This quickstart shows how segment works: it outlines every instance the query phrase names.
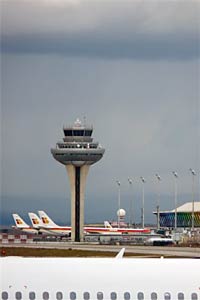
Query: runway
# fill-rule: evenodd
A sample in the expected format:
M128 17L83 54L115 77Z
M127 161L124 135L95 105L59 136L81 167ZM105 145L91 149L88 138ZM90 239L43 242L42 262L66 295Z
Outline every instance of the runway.
M138 254L138 255L154 256L154 255L167 257L170 256L177 257L181 257L200 258L200 248L180 247L158 246L130 246L108 245L86 244L82 243L60 242L36 242L29 244L1 244L0 246L11 247L23 247L34 248L57 249L76 249L81 250L98 251L102 251L119 252L125 246L125 253L132 253L133 255Z

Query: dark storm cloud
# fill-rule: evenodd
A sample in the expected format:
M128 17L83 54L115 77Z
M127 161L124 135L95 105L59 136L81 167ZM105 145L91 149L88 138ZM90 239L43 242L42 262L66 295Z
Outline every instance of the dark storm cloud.
M147 59L179 59L177 60L186 59L194 59L199 55L198 46L198 42L195 36L190 36L186 41L184 37L175 36L168 40L164 35L163 37L157 36L143 36L127 40L122 38L117 39L101 39L100 35L94 33L94 35L83 36L85 35L75 36L59 35L55 36L47 35L45 37L36 35L23 35L15 37L7 37L3 36L2 41L2 49L4 52L19 53L24 53L55 54L75 56L98 57L108 58Z
M161 209L174 209L174 183L171 171L175 170L179 173L178 194L178 204L191 201L192 182L189 167L194 168L197 173L195 187L195 199L199 200L200 149L199 72L198 47L199 3L195 1L161 0L157 1L127 0L104 1L68 0L0 0L2 11L2 51L6 52L1 55L1 75L2 126L1 130L2 172L2 186L0 204L3 217L9 217L12 225L11 213L15 212L27 216L28 211L46 210L53 219L67 223L70 219L70 188L65 168L53 160L50 150L63 137L62 126L74 122L78 116L82 121L84 115L88 122L94 124L94 139L99 141L106 150L104 157L99 163L92 166L88 175L85 197L85 208L86 222L96 222L116 217L116 211L118 207L118 189L116 179L121 181L121 206L128 212L130 198L133 192L136 220L140 221L142 194L140 175L146 179L145 190L145 219L156 221L151 211L155 209L157 196L155 173L159 173L162 179L161 186ZM131 191L127 180L128 176L133 179L133 191Z
M192 59L198 57L199 53L198 44L198 10L199 6L198 2L194 1L159 2L147 1L124 2L110 1L108 3L97 1L92 2L86 1L75 2L75 6L71 1L66 1L59 5L60 1L55 5L56 2L48 1L35 2L29 1L17 1L9 3L4 2L3 10L2 51L14 53L34 53L55 54L75 56L97 57L110 58L150 59Z

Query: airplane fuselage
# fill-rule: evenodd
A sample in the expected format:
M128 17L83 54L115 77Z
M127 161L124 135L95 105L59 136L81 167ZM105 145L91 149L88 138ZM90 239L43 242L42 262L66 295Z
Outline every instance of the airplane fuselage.
M146 233L150 233L150 230L148 229L142 229L120 228L113 228L95 227L86 226L84 227L84 231L85 233L100 234L121 234ZM44 228L50 232L55 234L56 235L66 235L71 233L71 227L65 227L59 226L55 227L47 226L45 227Z
M80 300L101 300L105 299L118 300L127 300L132 299L137 300L180 300L193 300L200 299L200 260L192 259L145 259L85 258L26 258L6 257L0 259L1 276L0 285L1 292L7 293L9 299L16 299L16 292L21 293L22 300L35 299L40 300L44 299L55 300L71 300L75 299ZM30 298L30 293L35 293L35 298Z

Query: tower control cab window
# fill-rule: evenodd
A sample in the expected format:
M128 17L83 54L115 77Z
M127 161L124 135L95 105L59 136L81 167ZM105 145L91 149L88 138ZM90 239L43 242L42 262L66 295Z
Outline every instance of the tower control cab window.
M66 136L72 136L72 130L64 130L65 137Z
M92 134L92 130L85 130L85 136L91 136Z
M84 132L83 130L73 130L73 135L76 136L83 136Z

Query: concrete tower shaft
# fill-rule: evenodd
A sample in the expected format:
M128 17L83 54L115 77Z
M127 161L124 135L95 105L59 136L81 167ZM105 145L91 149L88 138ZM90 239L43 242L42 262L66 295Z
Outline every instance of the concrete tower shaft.
M101 159L105 151L99 144L98 142L93 142L93 138L91 137L93 130L93 126L82 125L82 123L77 119L73 126L67 126L63 127L64 136L63 141L56 144L56 148L52 148L51 152L54 158L59 162L65 165L67 170L70 182L71 196L71 221L72 231L71 235L72 241L82 241L84 237L83 226L84 228L84 195L87 175L89 170L90 165L94 164Z
M70 183L71 197L71 222L72 230L71 237L72 241L83 241L84 237L83 226L84 228L84 199L86 180L89 169L89 165L82 165L81 167L77 167L73 165L68 164L66 167L68 174Z

